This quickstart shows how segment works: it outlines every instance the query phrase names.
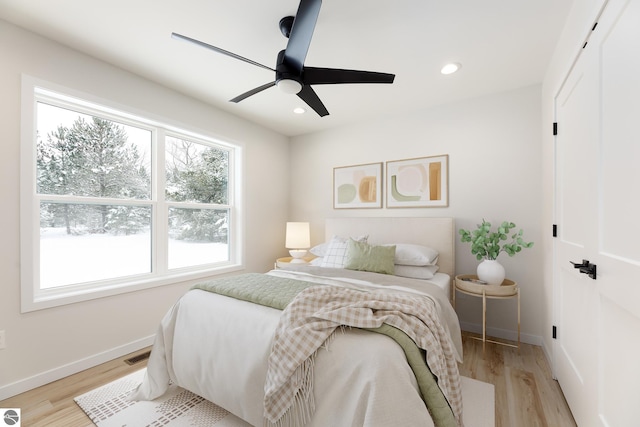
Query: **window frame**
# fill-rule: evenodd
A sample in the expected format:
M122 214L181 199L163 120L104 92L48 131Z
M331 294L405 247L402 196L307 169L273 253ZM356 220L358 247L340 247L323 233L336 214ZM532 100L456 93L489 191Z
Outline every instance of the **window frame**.
M21 306L22 313L183 282L187 282L244 269L244 226L242 181L243 145L237 142L230 142L204 132L188 130L190 126L182 124L169 124L169 120L153 118L147 113L141 113L117 103L37 79L23 74L22 81L20 176ZM39 272L40 268L40 200L69 200L75 197L37 194L36 170L37 102L42 102L149 130L152 132L151 151L151 193L149 199L122 199L87 197L79 197L83 203L92 203L126 205L148 205L151 209L151 272L136 275L40 290ZM228 151L228 199L226 205L202 203L174 202L165 200L165 147L164 142L167 135ZM229 235L229 261L168 270L168 211L170 207L228 209Z

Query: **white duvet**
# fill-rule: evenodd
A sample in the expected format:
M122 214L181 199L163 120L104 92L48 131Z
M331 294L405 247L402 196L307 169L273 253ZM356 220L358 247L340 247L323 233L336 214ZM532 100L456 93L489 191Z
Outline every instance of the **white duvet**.
M143 382L129 398L136 400L151 400L163 394L172 382L213 402L256 427L263 425L264 385L271 342L282 311L200 290L193 290L186 293L165 316L160 325ZM329 346L319 350L315 362L314 394L316 403L315 414L308 427L395 426L432 426L433 422L420 395L415 377L401 348L389 337L352 328L344 333L338 333ZM313 268L302 272L275 270L268 274L359 289L369 287L397 292L429 293L438 304L445 328L449 330L460 361L462 353L459 325L455 313L442 289L419 280L336 269Z

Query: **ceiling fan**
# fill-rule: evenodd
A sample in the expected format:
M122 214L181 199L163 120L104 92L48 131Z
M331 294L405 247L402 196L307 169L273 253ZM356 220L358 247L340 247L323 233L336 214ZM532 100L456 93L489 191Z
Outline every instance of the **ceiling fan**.
M365 71L325 68L307 67L304 64L321 6L322 0L301 0L296 16L288 16L280 20L279 25L281 31L288 40L285 50L280 51L278 55L275 70L269 67L236 54L200 41L177 33L172 33L172 37L176 39L186 41L262 68L275 72L275 80L244 93L230 100L236 103L275 85L285 93L295 94L313 109L321 117L328 115L328 111L314 90L310 85L357 83L393 83L395 75L391 74Z

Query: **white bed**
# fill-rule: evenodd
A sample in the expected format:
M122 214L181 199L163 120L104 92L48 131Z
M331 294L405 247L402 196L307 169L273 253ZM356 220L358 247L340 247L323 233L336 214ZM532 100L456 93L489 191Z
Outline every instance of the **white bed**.
M214 402L254 426L266 425L264 417L265 380L268 367L267 361L282 311L272 308L200 290L193 290L186 293L162 320L149 362L145 379L131 398L142 400L155 398L164 393L171 382ZM318 349L315 359L313 393L315 397L315 411L307 427L344 426L435 425L420 394L415 376L402 349L390 337L357 329L346 329L345 333L336 333L329 346ZM427 281L366 272L337 269L310 268L302 271L278 270L268 272L269 276L280 276L350 288L410 294L429 292L450 340L449 360L455 367L455 357L460 361L462 354L459 324L450 303L450 280L454 267L454 224L451 218L346 218L326 220L326 236L353 236L367 234L371 244L411 243L430 246L438 251L439 285Z

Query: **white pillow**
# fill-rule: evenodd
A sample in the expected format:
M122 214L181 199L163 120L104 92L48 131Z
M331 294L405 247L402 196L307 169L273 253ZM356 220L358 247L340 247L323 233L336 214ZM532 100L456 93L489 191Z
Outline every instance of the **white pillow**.
M309 249L310 253L317 256L318 257L322 257L326 254L329 244L329 242L324 242Z
M435 265L420 266L394 265L394 275L402 277L412 278L419 279L429 279L433 278L439 267Z
M394 262L396 265L417 266L436 265L439 253L435 249L421 245L411 244L395 244L396 250Z
M316 266L321 266L323 258L324 257L317 257L315 258L309 262L309 265Z
M347 246L348 238L339 237L334 235L328 245L327 249L320 265L321 267L336 268L344 268L347 257ZM358 242L367 242L368 235L362 236L353 239Z

